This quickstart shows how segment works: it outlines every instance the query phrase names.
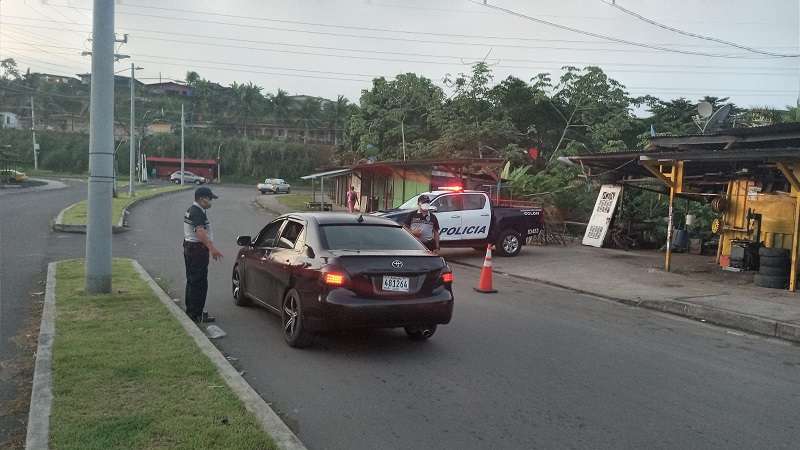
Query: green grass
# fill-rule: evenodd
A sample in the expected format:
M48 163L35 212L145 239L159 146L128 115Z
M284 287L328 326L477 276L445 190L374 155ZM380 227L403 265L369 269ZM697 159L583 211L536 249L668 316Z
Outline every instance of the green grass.
M306 203L311 201L311 194L299 193L295 193L293 194L281 194L277 195L278 202L294 211L298 211L307 210Z
M275 445L224 382L208 358L204 356L170 313L138 275L129 260L115 260L113 267L113 295L88 296L84 292L84 262L74 260L60 263L57 269L56 331L53 353L54 396L50 421L50 449L106 450L117 449L275 449Z
M66 178L85 177L89 175L86 173L79 173L61 172L43 169L35 170L31 168L26 169L19 169L24 172L29 176L34 177L68 177Z
M115 226L122 216L122 211L135 200L150 197L161 193L187 189L186 187L173 185L155 188L151 187L144 188L138 187L134 198L129 197L126 189L118 188L118 197L112 200L112 222ZM69 225L87 225L87 201L85 200L75 204L66 211L62 219L64 224Z

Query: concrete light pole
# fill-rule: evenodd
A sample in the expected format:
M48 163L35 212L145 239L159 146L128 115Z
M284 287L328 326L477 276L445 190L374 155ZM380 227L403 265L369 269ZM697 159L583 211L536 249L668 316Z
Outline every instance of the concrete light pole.
M185 121L184 110L184 106L182 103L181 108L181 154L180 177L180 184L184 186L184 161L185 157L184 146L184 135Z
M92 63L90 107L90 130L88 202L88 216L86 246L86 267L85 284L86 292L90 294L111 293L112 259L112 226L111 219L114 147L113 124L114 98L114 0L93 0L93 20Z
M129 167L129 196L132 197L135 195L134 183L135 173L135 110L135 70L142 68L140 67L135 67L134 63L131 63L130 86L130 144Z

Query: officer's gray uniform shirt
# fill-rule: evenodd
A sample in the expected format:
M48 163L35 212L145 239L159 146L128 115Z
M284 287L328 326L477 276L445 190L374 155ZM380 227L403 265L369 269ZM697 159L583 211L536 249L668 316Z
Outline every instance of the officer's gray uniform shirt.
M188 242L201 242L196 233L198 227L204 227L209 237L209 239L213 241L213 231L207 215L207 210L204 209L195 201L192 206L186 211L184 218L184 240Z

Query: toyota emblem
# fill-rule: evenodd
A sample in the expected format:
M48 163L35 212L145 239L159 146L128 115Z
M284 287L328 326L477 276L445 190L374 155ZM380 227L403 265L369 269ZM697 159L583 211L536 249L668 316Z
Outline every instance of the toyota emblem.
M399 260L395 260L392 262L392 266L396 269L399 269L403 267L403 262Z

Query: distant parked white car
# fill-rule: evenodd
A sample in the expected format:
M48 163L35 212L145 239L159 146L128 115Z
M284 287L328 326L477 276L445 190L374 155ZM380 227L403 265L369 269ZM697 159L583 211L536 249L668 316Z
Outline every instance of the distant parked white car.
M263 194L270 193L275 194L283 192L284 193L290 193L292 187L282 179L274 179L268 178L262 183L257 184L257 190Z
M183 174L184 184L203 184L208 183L209 180L206 178L184 170ZM180 184L181 178L180 171L174 171L170 176L170 181L176 184Z

